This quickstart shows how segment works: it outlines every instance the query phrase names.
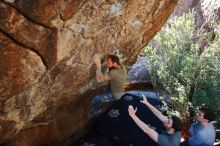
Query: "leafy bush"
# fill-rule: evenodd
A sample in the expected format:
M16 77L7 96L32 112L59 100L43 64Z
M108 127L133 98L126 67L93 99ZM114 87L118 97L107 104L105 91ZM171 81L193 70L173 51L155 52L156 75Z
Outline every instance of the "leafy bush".
M195 12L190 12L180 17L176 17L168 21L168 22L149 44L149 45L145 47L142 53L149 58L149 63L152 82L156 90L163 90L167 92L171 97L173 99L177 101L176 103L183 105L182 111L189 107L189 102L195 106L199 106L204 105L212 109L220 116L220 45L220 28L216 25L209 25L208 30L203 28L195 28Z

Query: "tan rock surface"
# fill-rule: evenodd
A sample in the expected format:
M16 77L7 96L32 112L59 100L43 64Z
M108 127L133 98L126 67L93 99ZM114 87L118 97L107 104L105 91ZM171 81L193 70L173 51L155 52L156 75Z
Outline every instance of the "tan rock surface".
M172 16L180 16L184 13L194 10L196 13L196 25L199 26L203 25L208 22L215 21L219 23L219 18L220 10L219 12L220 4L220 0L184 0L179 0L178 4L173 13Z
M7 142L13 146L39 146L43 144L51 144L66 139L71 135L76 139L80 137L85 131L86 127L91 120L89 116L91 109L91 97L95 94L94 89L97 87L94 80L95 67L92 60L95 54L115 53L125 60L127 66L135 62L139 52L160 29L172 12L177 3L177 0L90 0L4 0L0 0L0 99L1 103L0 130L0 142Z

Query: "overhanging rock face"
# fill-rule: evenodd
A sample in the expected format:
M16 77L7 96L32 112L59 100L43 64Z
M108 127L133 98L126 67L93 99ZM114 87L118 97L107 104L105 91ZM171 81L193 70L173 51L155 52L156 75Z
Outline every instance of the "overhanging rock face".
M66 139L71 135L76 139L81 135L88 124L90 120L89 115L91 108L91 97L96 86L94 80L95 66L92 61L96 53L102 54L111 53L116 53L124 59L127 66L135 62L136 57L141 49L160 29L174 9L177 4L178 0L81 0L0 0L0 107L0 142L7 142L13 146L38 146L44 144L57 142Z

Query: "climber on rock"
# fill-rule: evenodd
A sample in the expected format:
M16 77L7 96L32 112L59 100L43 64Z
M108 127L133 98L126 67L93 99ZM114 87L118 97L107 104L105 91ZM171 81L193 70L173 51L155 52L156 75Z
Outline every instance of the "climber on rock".
M106 63L104 67L101 63L100 55L96 55L94 62L95 63L97 67L96 74L96 78L97 82L102 83L102 85L107 85L109 86L107 90L103 93L99 95L96 95L92 100L93 107L92 116L94 116L101 112L101 106L102 102L104 102L112 100L119 100L123 94L125 85L127 82L127 71L124 65L121 63L119 58L115 55L107 55L106 60L105 59ZM104 68L108 68L104 71L103 70Z

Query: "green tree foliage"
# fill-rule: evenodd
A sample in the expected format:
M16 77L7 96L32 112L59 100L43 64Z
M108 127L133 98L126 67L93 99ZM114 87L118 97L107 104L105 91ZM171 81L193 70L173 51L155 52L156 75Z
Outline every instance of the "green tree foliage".
M155 89L162 90L166 91L171 97L186 107L188 107L188 102L192 102L194 106L199 106L204 104L214 110L220 115L219 109L220 101L220 30L217 25L209 27L209 31L201 28L196 29L195 24L195 16L194 12L190 12L180 17L176 17L170 20L154 38L149 45L144 48L143 53L149 58L149 62L151 77Z

